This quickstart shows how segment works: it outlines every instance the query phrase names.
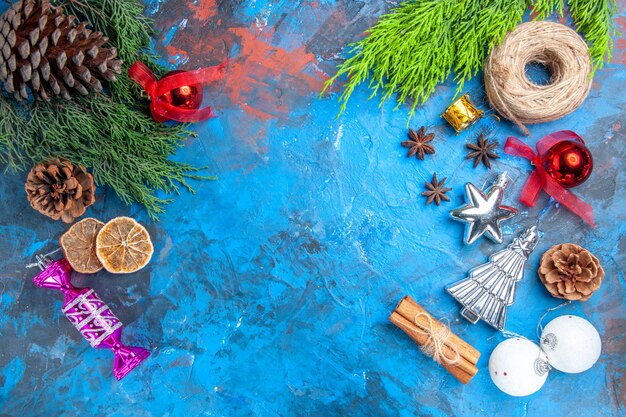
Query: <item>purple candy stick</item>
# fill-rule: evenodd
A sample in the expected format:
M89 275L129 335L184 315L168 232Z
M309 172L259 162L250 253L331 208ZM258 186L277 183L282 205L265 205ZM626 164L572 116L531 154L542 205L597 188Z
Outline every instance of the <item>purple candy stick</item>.
M114 315L106 304L98 296L91 288L75 288L70 281L72 269L68 261L64 259L53 261L43 257L38 257L40 267L44 270L32 280L39 287L59 290L64 293L65 299L62 308L63 313L90 344L95 348L108 348L114 352L114 358L113 373L116 379L120 380L149 356L149 352L145 349L138 347L127 347L120 342L123 325L119 319Z

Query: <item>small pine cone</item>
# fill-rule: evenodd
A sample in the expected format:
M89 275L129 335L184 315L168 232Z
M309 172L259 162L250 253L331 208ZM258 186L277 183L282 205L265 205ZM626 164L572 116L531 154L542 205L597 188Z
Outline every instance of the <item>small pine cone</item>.
M41 213L55 220L61 219L64 223L70 223L76 218L84 214L87 207L95 203L95 185L92 175L87 172L84 167L75 166L66 160L58 159L39 164L32 168L28 175L25 187L28 199L32 207Z
M59 96L65 99L70 99L70 93L75 91L85 96L91 91L99 92L103 88L102 81L115 81L115 76L121 72L121 61L116 59L117 49L102 47L108 40L101 32L94 32L87 28L88 22L76 23L76 17L64 15L62 7L52 7L48 0L23 0L12 4L0 18L0 78L6 91L20 101L29 97L29 92L36 98L47 100L52 96Z
M588 300L596 290L600 288L604 275L604 271L598 259L587 250L575 244L566 243L553 246L542 255L538 274L542 282L553 296L559 298L584 301Z

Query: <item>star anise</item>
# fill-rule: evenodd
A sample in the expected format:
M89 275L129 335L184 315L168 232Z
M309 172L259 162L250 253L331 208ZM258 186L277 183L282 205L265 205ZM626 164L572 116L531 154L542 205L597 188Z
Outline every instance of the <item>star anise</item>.
M498 145L497 141L490 143L488 139L484 139L482 132L478 137L476 144L469 143L465 146L472 151L467 154L466 159L470 159L474 158L474 168L480 164L481 160L487 168L491 169L491 164L490 159L498 159L499 155L493 151Z
M450 199L445 193L453 189L452 188L444 187L445 182L447 178L444 178L440 181L437 180L436 173L434 173L431 183L425 182L424 185L428 189L421 194L427 198L426 205L427 205L434 201L437 206L440 205L442 200L446 201L450 201Z
M409 135L410 140L404 141L400 144L405 148L409 148L407 155L409 158L415 155L418 159L424 160L425 154L434 154L435 150L433 146L429 144L435 137L434 133L426 134L426 130L423 125L417 132L409 128Z

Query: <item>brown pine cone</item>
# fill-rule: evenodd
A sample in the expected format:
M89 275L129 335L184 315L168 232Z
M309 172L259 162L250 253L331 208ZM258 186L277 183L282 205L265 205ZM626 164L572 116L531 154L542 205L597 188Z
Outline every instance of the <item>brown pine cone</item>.
M85 96L91 91L101 92L103 88L102 82L113 81L121 71L121 62L117 57L116 49L103 46L109 41L102 33L90 30L88 22L77 23L74 16L64 14L62 7L52 7L49 0L23 0L13 3L0 17L0 79L6 91L20 101L29 98L29 91L36 98L47 100L56 95L68 100L71 92L77 92Z
M84 214L87 207L95 203L95 185L92 175L88 173L84 167L75 166L65 159L58 159L39 164L32 168L28 175L25 187L28 199L32 207L41 213L55 220L61 219L64 223L70 223L76 218Z
M552 247L542 255L538 274L542 282L553 296L560 299L587 301L595 291L600 288L604 275L604 271L598 259L587 250L575 244L563 243Z

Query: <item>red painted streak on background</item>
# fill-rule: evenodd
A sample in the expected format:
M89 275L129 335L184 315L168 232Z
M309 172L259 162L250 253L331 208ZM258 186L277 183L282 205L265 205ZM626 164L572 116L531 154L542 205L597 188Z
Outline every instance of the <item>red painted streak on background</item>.
M618 39L616 43L616 47L617 51L623 51L620 56L616 56L616 57L619 61L621 64L626 65L626 40L621 38L619 39Z
M269 44L272 37L272 31L259 33L249 28L235 27L227 31L238 38L240 49L239 57L234 60L227 70L227 78L225 90L232 103L241 106L246 113L262 119L270 119L287 118L292 105L296 105L299 97L307 96L319 91L323 85L323 78L313 70L313 74L306 74L305 70L312 67L317 63L317 59L312 53L308 53L305 46L299 46L289 51L283 48L273 46Z
M619 37L616 41L615 45L615 49L616 55L621 51L621 56L616 56L620 63L626 65L626 41L623 37ZM617 30L623 34L626 33L626 17L622 16L616 17L616 24Z
M178 29L169 45L157 45L157 50L161 49L174 65L184 63L180 68L187 70L218 64L230 57L223 79L207 88L206 103L214 107L218 115L218 122L228 126L233 137L237 138L237 143L253 150L257 155L264 155L268 150L268 134L284 124L305 124L306 114L302 111L310 102L315 100L327 76L317 67L318 61L314 53L307 51L307 46L301 42L290 42L288 34L281 33L277 35L274 27L266 27L261 31L252 23L243 25L239 20L226 14L222 17L215 0L196 2L185 0L177 5L182 9L177 13L161 15L159 23L164 33L177 23L181 14L188 17L189 21L186 26ZM259 160L250 165L250 160L242 160L241 166L232 168L248 172L254 169Z
M167 52L167 55L171 64L175 64L181 60L181 58L185 60L189 59L188 58L188 53L185 51L176 47L171 45L168 45L164 47Z
M318 61L315 55L307 51L305 45L299 45L291 49L271 45L274 33L270 28L260 33L255 27L234 27L219 31L219 36L208 32L206 25L199 32L191 26L177 33L174 41L165 47L171 63L175 64L183 59L189 61L185 69L193 69L209 65L214 65L225 60L229 51L236 45L237 55L231 55L231 61L226 70L223 84L219 87L224 99L215 104L217 108L240 107L247 114L257 119L267 120L276 119L287 120L291 111L304 105L302 97L314 97L322 88L326 75L316 68Z
M217 0L199 0L197 4L190 2L188 4L189 9L193 12L192 18L202 21L215 17L217 15L218 9Z
M274 119L275 117L273 114L264 112L248 105L245 103L241 103L240 105L243 110L246 114L254 116L259 119L265 120Z

